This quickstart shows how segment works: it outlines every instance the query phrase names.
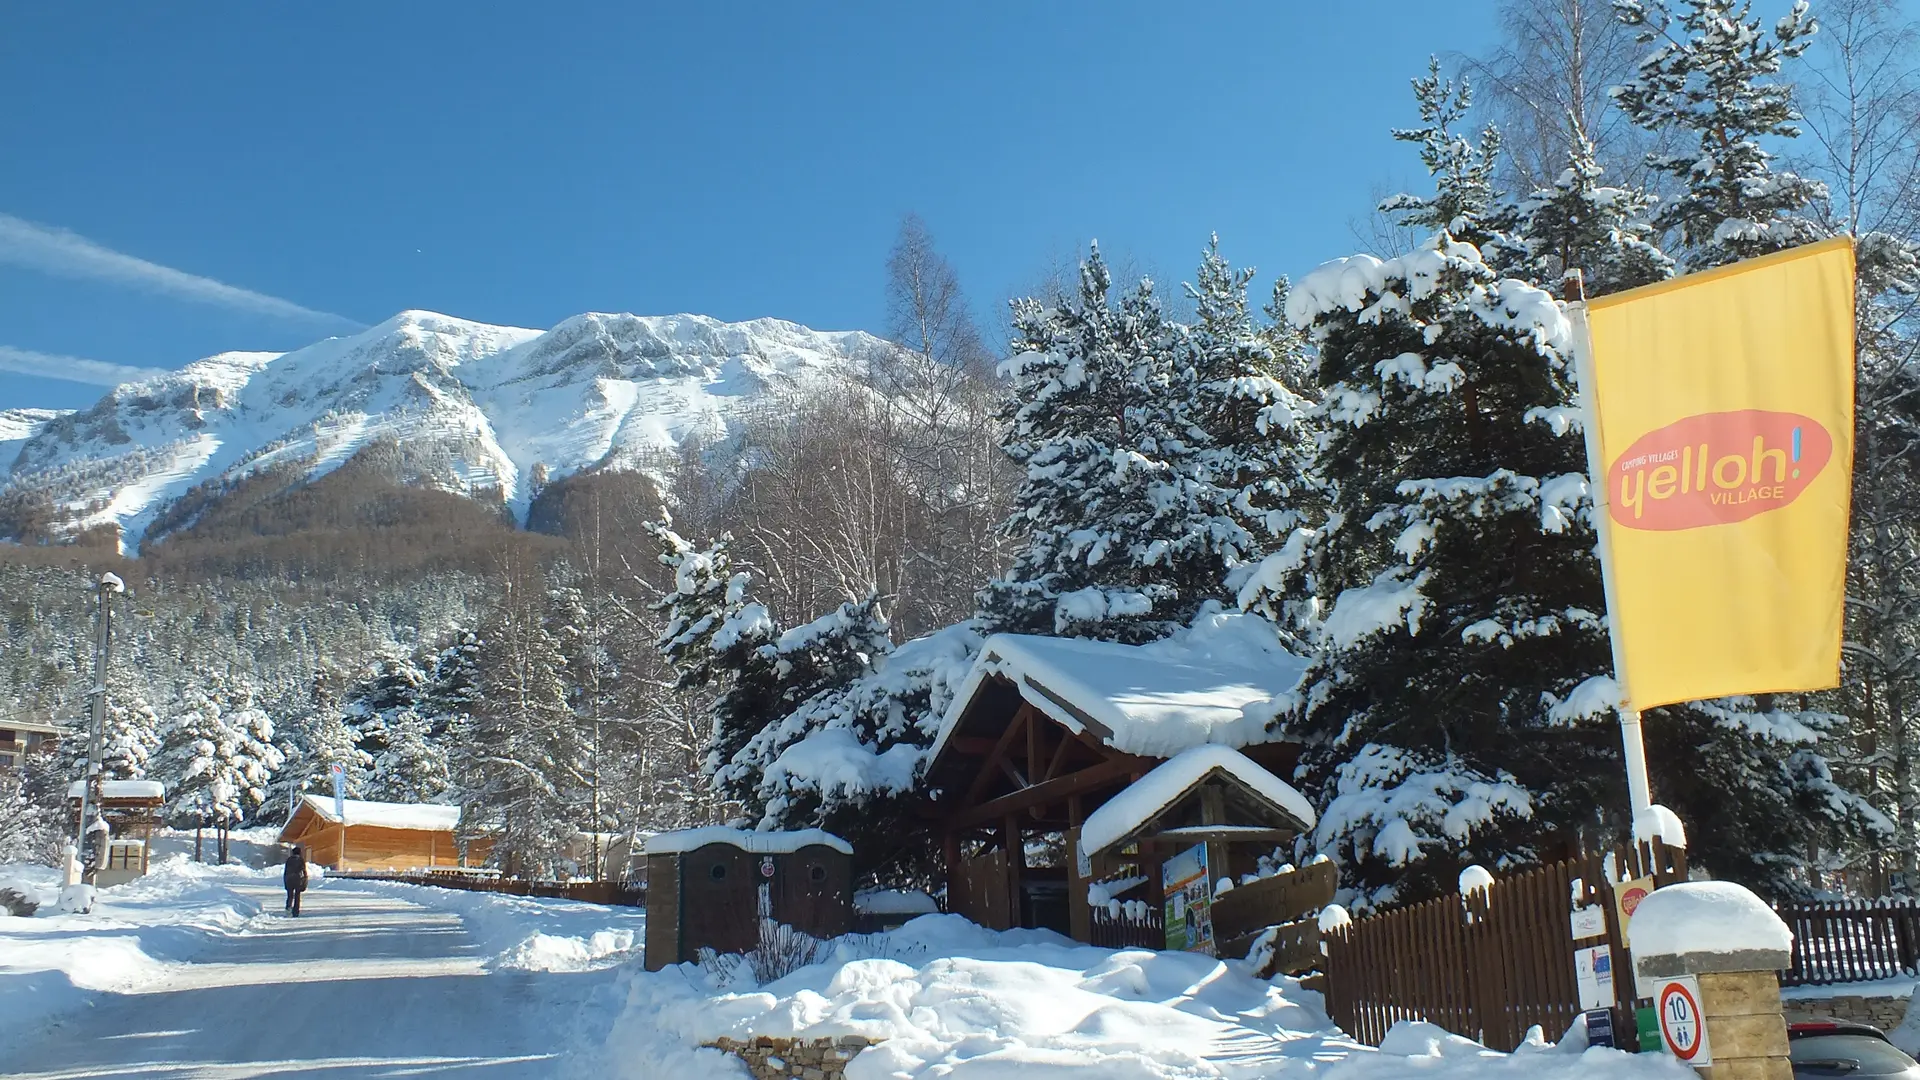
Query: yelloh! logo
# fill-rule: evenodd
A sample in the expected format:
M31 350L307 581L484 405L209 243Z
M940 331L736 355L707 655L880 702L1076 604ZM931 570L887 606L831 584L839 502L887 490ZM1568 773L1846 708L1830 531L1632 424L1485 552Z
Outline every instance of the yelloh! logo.
M1686 530L1740 522L1791 504L1833 458L1833 439L1827 429L1801 414L1750 409L1693 415L1640 436L1616 459L1608 471L1614 496L1610 501L1610 518L1621 527L1652 531Z

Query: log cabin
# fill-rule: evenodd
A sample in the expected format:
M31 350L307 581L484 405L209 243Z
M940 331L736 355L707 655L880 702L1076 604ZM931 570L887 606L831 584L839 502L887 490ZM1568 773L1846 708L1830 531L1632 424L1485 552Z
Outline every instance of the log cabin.
M470 840L463 845L455 835L460 816L459 806L387 803L344 799L344 820L335 814L332 797L305 793L278 839L281 844L303 846L308 862L337 870L401 870L484 865L492 846L489 839Z
M1166 901L1161 872L1169 859L1200 845L1210 858L1209 874L1236 882L1273 871L1271 853L1316 823L1310 803L1279 777L1291 774L1299 748L1273 731L1271 717L1297 686L1305 663L1282 649L1267 624L1233 624L1230 614L1215 621L1233 631L1137 646L1087 640L1006 634L990 636L945 713L928 756L929 813L940 839L948 886L948 909L990 928L1046 927L1088 942L1100 936L1094 923L1109 901L1153 911L1154 934ZM1085 826L1112 803L1101 827L1113 833L1090 850L1081 841ZM1123 799L1136 786L1149 795Z

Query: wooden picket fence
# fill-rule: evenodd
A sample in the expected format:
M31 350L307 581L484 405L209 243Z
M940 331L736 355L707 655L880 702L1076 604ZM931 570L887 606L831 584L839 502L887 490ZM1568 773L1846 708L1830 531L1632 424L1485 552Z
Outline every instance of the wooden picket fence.
M1397 1020L1426 1020L1505 1052L1517 1048L1529 1027L1538 1024L1553 1039L1581 1012L1573 958L1575 946L1571 918L1574 909L1597 905L1604 910L1606 936L1583 941L1584 945L1608 944L1615 978L1614 1031L1633 1032L1633 984L1628 953L1621 940L1609 882L1651 875L1660 886L1687 877L1685 850L1655 844L1588 854L1499 879L1491 888L1464 895L1456 894L1359 919L1326 935L1326 1007L1331 1018L1353 1037L1377 1046Z
M1781 973L1782 985L1818 985L1910 977L1920 973L1920 903L1907 898L1776 905L1776 910L1794 934L1791 968Z

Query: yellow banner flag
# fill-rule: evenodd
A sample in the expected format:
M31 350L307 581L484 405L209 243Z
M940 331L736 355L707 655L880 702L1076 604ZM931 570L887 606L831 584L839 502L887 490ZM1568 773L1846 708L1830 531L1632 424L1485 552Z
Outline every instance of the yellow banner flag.
M1582 391L1591 395L1590 473L1605 483L1607 564L1617 675L1631 709L1737 694L1821 689L1838 683L1853 449L1854 267L1851 240L1844 237L1594 300L1586 307L1592 352Z

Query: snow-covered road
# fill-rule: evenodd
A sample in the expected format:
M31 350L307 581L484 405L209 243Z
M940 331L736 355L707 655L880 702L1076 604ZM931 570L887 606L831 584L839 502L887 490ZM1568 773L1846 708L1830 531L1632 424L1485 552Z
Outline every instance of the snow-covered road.
M152 1076L230 1080L267 1076L355 1077L456 1074L490 1078L547 1077L567 1074L558 1059L572 1033L556 1023L551 1003L587 990L562 984L591 975L499 969L488 971L479 945L458 916L425 907L394 891L332 881L308 894L299 920L281 915L282 894L265 883L234 886L264 909L238 933L217 938L161 980L131 993L103 995L1 1056L6 1076L27 1080Z

